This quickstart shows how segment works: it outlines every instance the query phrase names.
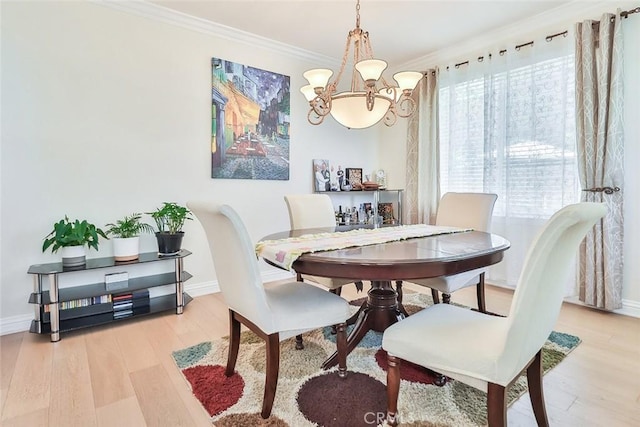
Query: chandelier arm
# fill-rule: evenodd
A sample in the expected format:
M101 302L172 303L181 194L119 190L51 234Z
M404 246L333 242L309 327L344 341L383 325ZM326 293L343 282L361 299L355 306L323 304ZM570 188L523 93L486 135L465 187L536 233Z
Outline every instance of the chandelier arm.
M416 104L415 100L411 97L407 95L403 95L397 104L398 110L397 115L402 118L407 118L411 116L415 112L416 108Z
M395 106L395 102L392 102L392 103L388 110L383 119L384 124L389 127L393 126L396 123L397 119L397 114Z
M369 85L366 90L366 103L367 109L368 111L372 111L374 107L375 101L376 92L375 91L375 86L370 87Z
M321 124L326 116L327 115L320 115L316 114L313 108L311 108L308 113L307 118L309 123L313 125L317 125Z
M312 111L317 115L323 117L329 114L331 109L331 99L332 98L328 97L328 102L323 95L319 95L309 102Z

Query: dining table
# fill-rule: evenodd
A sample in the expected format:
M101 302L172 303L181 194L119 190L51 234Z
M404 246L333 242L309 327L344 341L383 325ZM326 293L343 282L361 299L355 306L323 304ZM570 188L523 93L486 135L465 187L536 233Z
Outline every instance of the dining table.
M386 328L406 317L407 313L402 304L401 282L413 279L428 278L452 275L496 264L502 260L505 252L510 246L510 242L499 235L467 229L421 225L379 227L374 225L358 225L282 231L263 237L256 246L256 253L271 265L303 275L371 281L371 285L365 301L347 323L355 325L347 337L347 351L351 352L369 331L383 332ZM327 369L337 364L337 351L323 363L323 368ZM332 239L347 242L338 245L325 243ZM287 265L284 260L288 257L287 250L294 253ZM392 237L377 237L383 233Z

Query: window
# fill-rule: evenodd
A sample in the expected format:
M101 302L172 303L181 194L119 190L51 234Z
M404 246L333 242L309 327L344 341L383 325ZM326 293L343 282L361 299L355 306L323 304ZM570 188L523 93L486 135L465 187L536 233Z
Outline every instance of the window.
M441 73L439 97L440 176L442 194L449 191L493 192L499 195L493 215L511 218L548 218L561 207L579 201L579 191L575 136L575 106L574 55L564 55L528 63L508 64L478 64L475 69L445 71Z

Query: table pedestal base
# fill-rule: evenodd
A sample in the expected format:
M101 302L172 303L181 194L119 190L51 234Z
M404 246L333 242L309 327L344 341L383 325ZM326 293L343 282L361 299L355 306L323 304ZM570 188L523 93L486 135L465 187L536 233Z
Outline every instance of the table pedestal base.
M391 325L401 320L405 317L405 311L398 299L398 293L392 286L390 281L371 281L371 288L368 292L367 300L363 303L358 312L347 321L348 324L355 324L354 328L349 335L347 339L347 353L350 353L370 330L374 330L378 332L382 332ZM325 369L331 368L337 364L337 352L335 352L321 365Z

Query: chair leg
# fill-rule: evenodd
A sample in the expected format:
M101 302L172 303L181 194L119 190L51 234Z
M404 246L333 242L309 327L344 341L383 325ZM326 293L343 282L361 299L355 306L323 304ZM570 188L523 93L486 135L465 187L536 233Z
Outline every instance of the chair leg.
M437 290L433 289L431 289L432 298L434 303L435 304L439 304L440 302L439 294Z
M239 321L235 318L233 310L229 310L229 318L230 328L229 345L227 365L226 367L225 374L228 377L234 374L234 372L238 354L240 341L240 329L241 325Z
M388 354L387 358L388 362L387 377L387 409L386 420L388 425L393 426L397 426L398 422L397 406L400 383L400 359Z
M531 403L536 420L539 427L548 427L549 425L544 400L542 377L543 376L542 361L542 349L535 356L532 362L527 369L527 379Z
M345 378L347 375L347 344L346 327L346 323L342 323L337 325L336 326L337 332L336 341L337 345L338 363L338 374L340 378Z
M263 419L269 418L272 408L275 396L277 385L279 370L279 361L280 351L279 334L275 332L274 334L268 335L266 339L266 372L265 387L261 415Z
M481 273L479 277L479 281L476 286L477 300L478 306L478 310L483 313L486 313L486 304L484 287L485 283L485 273Z
M488 427L507 427L506 417L507 418L506 387L493 383L488 383L487 404L487 409Z

